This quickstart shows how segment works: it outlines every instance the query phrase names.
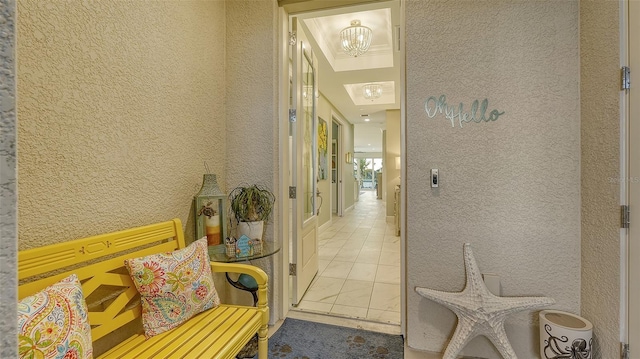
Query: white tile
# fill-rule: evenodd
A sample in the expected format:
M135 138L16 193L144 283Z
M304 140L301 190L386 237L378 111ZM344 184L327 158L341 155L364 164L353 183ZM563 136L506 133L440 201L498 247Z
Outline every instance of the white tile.
M375 282L383 283L396 284L400 284L400 267L398 266L378 265L378 267L376 275Z
M370 301L374 283L372 281L346 280L334 304L344 305L363 308L368 308Z
M319 238L322 239L326 239L333 238L333 237L337 232L337 230L327 230L320 233Z
M358 256L360 252L360 248L353 248L355 249L349 248L350 249L343 248L335 255L334 260L344 261L355 262L355 261Z
M400 250L400 244L399 242L395 243L389 242L384 242L382 246L382 250L390 251L394 251L399 252Z
M324 277L320 276L312 285L304 296L303 300L305 300L333 304L339 293L345 281L344 279L336 278Z
M372 281L375 279L375 275L377 270L377 264L363 263L355 263L352 268L349 274L348 279L368 281Z
M343 245L342 249L355 249L360 250L363 246L365 241L363 240L356 239L354 240L350 239Z
M367 248L363 247L355 261L357 262L355 263L361 263L378 264L381 252L379 249L375 249Z
M378 322L394 324L400 324L400 312L387 311L374 309L369 309L367 315L366 319Z
M325 244L323 246L327 248L342 248L342 246L348 241L345 239L338 239L332 238L328 240L327 240Z
M328 303L316 302L305 300L303 299L297 307L297 309L308 311L324 313L328 313L330 312L333 305L334 304Z
M369 250L375 250L379 251L382 249L383 241L365 241L362 247L363 251L364 249Z
M346 279L350 272L354 263L350 262L339 261L334 259L334 260L330 262L329 266L324 270L321 276L326 277L339 278Z
M398 312L400 312L400 285L398 284L374 283L370 305L370 309L374 309Z
M400 258L400 252L396 251L394 251L382 250L381 253L378 264L383 265L393 265L400 266L401 263Z
M350 232L342 231L342 230L338 232L333 236L333 239L341 239L348 240L350 237L352 233Z
M385 237L384 230L378 229L372 229L370 233L367 237L368 240L377 241L383 241Z
M319 266L318 270L318 274L321 275L322 272L326 269L330 262L331 261L319 259L318 262L318 266Z
M368 312L366 308L363 308L348 306L334 304L332 308L330 313L333 314L341 315L353 318L360 318L365 319Z
M338 248L334 248L321 247L318 251L318 258L324 260L333 260L333 259L340 249Z

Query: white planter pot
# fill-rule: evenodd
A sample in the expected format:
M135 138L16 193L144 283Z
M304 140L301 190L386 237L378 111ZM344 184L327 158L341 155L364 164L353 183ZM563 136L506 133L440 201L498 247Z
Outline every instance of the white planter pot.
M592 359L592 332L593 326L588 320L570 313L553 310L544 310L539 313L540 325L540 355L542 359L557 358L571 358Z
M257 239L262 240L263 234L264 225L264 221L257 221L253 222L238 222L237 234L239 239L244 233L248 238L253 239Z

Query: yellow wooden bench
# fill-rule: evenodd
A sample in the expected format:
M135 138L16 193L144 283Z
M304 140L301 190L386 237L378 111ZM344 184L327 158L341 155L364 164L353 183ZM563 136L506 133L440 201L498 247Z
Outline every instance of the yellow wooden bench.
M141 318L139 295L123 263L125 259L172 251L186 247L180 219L170 221L27 250L19 251L19 299L29 296L74 273L78 276L89 310L89 320L93 342ZM252 276L258 283L258 298L257 307L240 306L223 304L193 317L178 327L148 339L140 332L119 343L103 354L100 358L233 358L256 333L258 334L258 354L260 359L267 359L267 341L269 310L267 303L267 275L259 268L244 264L211 262L212 272L244 273Z

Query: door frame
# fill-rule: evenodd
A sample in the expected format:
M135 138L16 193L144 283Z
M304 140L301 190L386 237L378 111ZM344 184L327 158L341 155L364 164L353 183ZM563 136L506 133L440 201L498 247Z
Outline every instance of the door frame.
M337 163L336 162L337 170L337 182L336 186L338 194L337 215L341 218L344 214L344 176L345 172L344 164L342 161L345 155L344 146L345 142L344 135L344 126L346 126L345 122L332 108L331 113L331 119L333 124L334 120L338 125L338 134L337 139L338 152L336 157Z
M640 223L640 214L637 210L640 206L638 202L639 186L638 182L639 178L640 145L636 142L632 143L630 138L637 138L640 131L640 94L639 90L640 78L640 46L634 46L632 41L638 42L640 35L640 4L634 1L626 0L621 3L621 44L620 48L621 66L627 66L631 68L631 89L627 91L621 91L620 107L621 113L621 149L620 190L621 204L630 205L630 221L633 225L626 229L621 229L621 273L620 334L622 344L640 343L640 286L640 263L636 260L640 255L640 240L637 227ZM639 349L633 346L633 353L637 353ZM633 38L631 34L639 34Z
M271 285L275 294L274 302L276 302L279 316L276 320L283 320L287 315L290 309L289 262L291 237L290 232L291 223L288 196L289 170L289 124L288 120L289 98L289 65L288 52L289 36L288 31L289 27L288 20L290 14L284 6L278 6L278 43L277 47L278 59L278 101L279 125L280 163L281 163L279 177L281 185L279 192L282 199L279 211L280 216L283 220L279 233L282 239L282 249L279 254L280 266L280 276L274 278ZM401 233L400 241L401 251L401 305L400 328L406 343L407 337L407 319L406 244L406 164L405 156L406 150L406 63L405 56L400 56L400 120L401 128L400 132L401 158L401 217L400 221ZM405 8L405 0L399 0L400 29L406 29ZM400 51L406 55L405 38L404 31L399 31ZM344 0L343 6L359 5L370 0ZM343 120L339 115L334 117ZM342 157L346 153L343 148ZM343 175L347 173L351 171L343 171ZM342 200L344 204L344 195Z

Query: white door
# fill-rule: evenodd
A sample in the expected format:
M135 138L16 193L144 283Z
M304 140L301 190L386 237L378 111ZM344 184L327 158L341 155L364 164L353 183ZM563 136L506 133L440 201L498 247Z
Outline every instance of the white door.
M628 279L628 317L628 339L627 343L631 344L632 358L637 358L640 353L640 259L640 211L640 1L628 1L629 7L629 66L631 70L631 87L628 94L629 112L629 132L627 137L629 150L628 163L629 172L625 179L627 183L629 205L630 209L630 225L628 233L629 252L628 261L629 272Z
M296 120L292 122L292 142L294 151L292 151L292 181L296 192L292 206L293 222L292 245L292 304L297 305L308 288L318 270L318 248L316 199L317 157L317 120L316 109L317 79L317 62L310 45L296 17L292 17L291 30L296 36L295 44L291 46L291 56L293 69L292 94L292 101L295 112Z

